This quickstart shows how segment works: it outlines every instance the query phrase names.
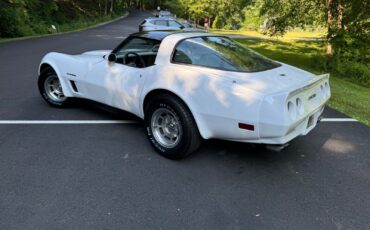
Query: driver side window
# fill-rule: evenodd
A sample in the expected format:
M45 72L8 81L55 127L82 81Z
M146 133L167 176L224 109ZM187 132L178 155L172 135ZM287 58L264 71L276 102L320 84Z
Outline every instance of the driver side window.
M159 41L155 40L137 37L133 37L128 39L128 41L124 43L122 47L116 51L117 61L115 62L126 65L133 67L140 68L148 67L154 65L160 43Z

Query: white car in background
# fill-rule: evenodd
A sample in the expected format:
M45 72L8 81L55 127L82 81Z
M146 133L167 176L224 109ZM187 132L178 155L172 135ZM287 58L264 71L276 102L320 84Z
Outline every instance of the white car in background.
M168 30L181 30L185 28L181 23L172 18L158 18L154 17L156 18L146 18L139 26L139 32L146 31L150 31L161 30L159 31Z
M145 31L154 31L159 30L157 31L172 30L180 30L185 31L200 32L204 32L206 31L197 28L188 23L186 25L184 22L184 24L180 22L173 18L146 18L139 26L139 30L140 32Z
M153 147L163 156L174 159L185 157L199 147L201 140L214 138L242 142L284 145L296 137L310 132L316 125L330 96L329 75L318 76L286 64L271 60L243 46L224 36L201 33L152 31L132 34L113 50L85 52L79 55L71 55L59 53L49 53L42 59L39 70L38 87L43 98L52 106L61 107L67 105L73 97L90 99L134 114L145 121L146 133Z
M158 15L158 17L162 18L163 17L171 17L172 16L170 12L165 10L161 10Z

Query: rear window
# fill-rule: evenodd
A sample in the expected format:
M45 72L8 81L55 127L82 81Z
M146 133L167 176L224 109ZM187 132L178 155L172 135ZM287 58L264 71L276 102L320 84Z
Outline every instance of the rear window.
M156 25L163 26L167 26L167 21L163 20L157 20L153 23Z
M263 71L279 67L280 64L249 49L232 40L225 37L209 36L205 36L201 37L198 37L186 39L182 41L176 46L174 54L172 58L172 62L177 63L189 64L194 65L218 69L227 71L244 72L256 72Z

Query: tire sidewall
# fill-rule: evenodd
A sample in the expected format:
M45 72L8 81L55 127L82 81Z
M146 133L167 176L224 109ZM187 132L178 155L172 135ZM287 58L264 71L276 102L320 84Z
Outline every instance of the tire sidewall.
M185 108L179 103L174 101L176 99L168 98L162 98L162 97L154 100L148 105L145 114L147 114L145 117L145 126L148 138L150 142L157 151L162 155L168 158L177 159L181 158L186 156L186 151L190 143L190 139L191 137L189 127L187 120ZM176 115L180 123L182 130L182 134L181 138L179 142L176 146L172 148L168 148L163 146L155 139L151 125L152 116L155 111L161 108L167 109Z
M58 102L53 100L47 95L45 87L45 82L48 78L52 76L56 76L59 80L60 81L59 77L56 74L51 68L46 68L46 69L42 71L39 77L38 81L38 85L39 91L44 100L49 104L56 107L61 107L66 105L67 97L66 100Z

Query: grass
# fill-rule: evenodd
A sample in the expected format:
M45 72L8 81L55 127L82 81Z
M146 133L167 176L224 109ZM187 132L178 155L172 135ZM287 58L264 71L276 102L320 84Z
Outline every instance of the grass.
M284 36L279 36L274 38L285 39L321 39L325 37L326 33L322 31L320 32L300 31L289 31L291 32L287 32ZM272 38L268 36L261 33L257 31L247 30L217 30L213 29L209 31L211 32L221 34L243 35L248 36L262 38Z
M287 63L317 74L324 73L324 72L317 63L324 58L325 44L323 41L313 41L283 40L235 38L235 40L248 47L253 49L262 54L273 59ZM331 107L358 120L363 123L370 126L370 88L360 86L342 79L334 75L331 75L330 82L332 94L331 98L328 104Z
M127 12L123 15L112 15L97 17L93 19L82 19L76 20L68 23L57 25L59 24L55 24L57 30L53 32L51 31L48 33L36 34L28 36L19 37L13 38L0 38L0 42L4 42L22 40L32 38L42 37L52 35L60 34L68 32L74 32L82 30L102 24L126 15L128 14Z

